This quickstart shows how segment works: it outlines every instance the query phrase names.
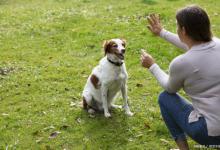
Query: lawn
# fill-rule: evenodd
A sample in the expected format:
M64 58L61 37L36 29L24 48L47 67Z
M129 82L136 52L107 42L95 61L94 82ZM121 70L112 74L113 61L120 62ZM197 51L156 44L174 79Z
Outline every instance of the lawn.
M219 9L220 1L210 0L116 0L0 0L0 149L57 149L76 150L81 149L96 150L100 149L119 150L134 150L138 149L155 150L165 150L176 147L161 117L157 101L158 94L163 90L152 75L140 66L140 49L144 48L152 55L163 69L167 71L170 61L175 57L183 52L161 39L151 34L146 28L146 16L153 12L160 13L164 27L169 30L175 32L176 28L175 13L177 9L190 4L198 4L207 10L211 20L214 35L220 36L220 14ZM90 117L80 106L81 94L89 74L103 56L102 41L116 37L125 38L128 42L126 58L126 65L129 76L128 83L128 92L131 109L136 114L132 117L125 116L122 110L114 110L111 119L105 119L101 113ZM189 139L190 149L195 149L194 142ZM118 98L117 104L122 104L122 99Z

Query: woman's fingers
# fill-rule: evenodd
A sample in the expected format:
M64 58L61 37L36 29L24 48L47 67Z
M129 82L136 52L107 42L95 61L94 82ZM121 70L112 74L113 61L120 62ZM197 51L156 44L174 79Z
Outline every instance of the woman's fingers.
M155 24L157 23L154 16L156 14L151 14L149 15L154 25Z
M149 16L147 18L149 22L152 26L160 23L160 19L158 14L149 14Z
M157 14L156 17L158 21L159 24L160 22L160 14Z
M146 57L142 55L141 58L141 62L143 63L146 58L144 58Z
M152 33L153 31L152 27L148 25L147 27Z
M145 52L141 54L141 60L143 61L149 59L151 57L147 52L146 54Z
M148 15L147 19L149 23L149 25L147 27L152 33L158 36L159 36L162 29L162 25L160 23L160 19L158 14L149 14L149 17Z
M141 56L145 56L147 54L144 49L141 49Z
M148 15L147 19L151 26L155 25L154 24L154 23L151 17L149 16Z
M152 14L152 19L154 23L155 24L159 24L160 23L159 18L157 14Z
M142 49L141 52L142 52L140 58L142 66L146 68L150 68L151 65L154 64L154 60L151 55L147 53Z
M151 14L147 17L148 23L149 21L149 25L147 26L150 31L153 32L154 32L154 31L158 25L159 23L160 25L160 22L157 15L155 14Z

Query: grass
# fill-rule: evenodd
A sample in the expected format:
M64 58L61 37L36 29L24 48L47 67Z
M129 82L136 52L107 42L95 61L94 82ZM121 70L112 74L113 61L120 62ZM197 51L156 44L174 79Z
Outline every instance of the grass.
M152 35L146 28L146 15L152 12L160 13L165 29L175 32L175 13L177 9L190 4L198 4L207 10L211 19L213 32L216 36L220 36L219 1L211 0L192 0L188 1L182 0L123 0L119 1L111 0L44 0L0 0L0 149L95 149L131 149L164 150L176 147L167 130L162 120L157 102L157 96L162 90L151 74L140 66L139 57L141 48L145 48L153 55L157 62L163 69L167 70L170 61L176 56L183 52L159 38ZM103 56L102 47L102 41L117 37L124 37L128 42L126 64L129 76L128 85L129 91L128 93L132 110L136 115L130 118L126 117L120 110L114 110L112 119L106 119L101 115L96 115L95 118L91 117L78 106L81 99L81 93L88 76L93 68ZM189 140L191 149L194 149L195 142ZM121 97L116 103L122 104ZM48 138L52 134L55 138Z

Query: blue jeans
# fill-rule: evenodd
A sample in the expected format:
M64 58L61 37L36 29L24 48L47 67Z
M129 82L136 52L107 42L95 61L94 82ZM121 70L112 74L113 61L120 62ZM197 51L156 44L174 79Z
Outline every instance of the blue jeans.
M188 123L188 119L189 115L193 109L192 105L186 100L182 97L177 94L169 94L169 93L165 91L160 94L158 101L160 106L161 113L166 125L170 132L172 136L175 140L179 139L181 140L185 140L186 138L185 133L198 143L202 145L219 145L220 147L220 136L208 136L206 121L204 117L200 117L198 121L192 123Z

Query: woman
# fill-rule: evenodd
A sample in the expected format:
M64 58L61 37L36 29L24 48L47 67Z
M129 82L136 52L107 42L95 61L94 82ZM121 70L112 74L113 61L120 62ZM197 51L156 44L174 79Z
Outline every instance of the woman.
M154 14L148 17L149 26L148 27L151 32L163 38L174 45L186 51L185 53L175 58L171 63L169 69L169 75L166 74L155 62L151 55L147 54L146 52L142 52L141 59L142 66L149 69L152 74L153 74L165 91L159 95L159 104L162 115L166 125L177 144L180 149L189 149L185 135L185 133L198 143L202 145L220 148L220 68L220 40L216 38L212 38L212 34L210 28L210 22L207 14L204 10L197 6L189 6L178 11L176 15L177 25L177 35L165 30L160 23L159 17ZM176 93L182 88L185 92L192 100L192 104Z

